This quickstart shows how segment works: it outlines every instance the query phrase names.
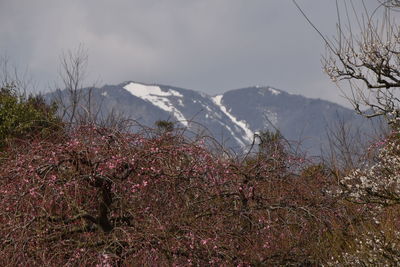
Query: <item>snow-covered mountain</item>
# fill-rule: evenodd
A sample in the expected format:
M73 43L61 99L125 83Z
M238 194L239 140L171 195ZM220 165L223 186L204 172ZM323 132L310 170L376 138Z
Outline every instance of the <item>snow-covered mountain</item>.
M304 149L317 154L322 144L326 143L326 128L338 119L360 125L364 124L364 119L354 113L354 111L328 101L307 98L299 95L295 95L267 86L256 86L228 91L220 95L212 96L191 90L169 86L155 84L151 85L137 82L125 82L118 85L108 85L92 90L91 101L97 103L100 108L100 115L107 116L112 110L118 112L147 126L154 126L155 121L164 120L176 122L176 126L188 127L191 131L211 135L223 145L236 150L248 147L252 143L255 132L278 129L289 140L300 140ZM63 95L65 101L69 101L65 90L57 93ZM50 100L56 93L46 95Z

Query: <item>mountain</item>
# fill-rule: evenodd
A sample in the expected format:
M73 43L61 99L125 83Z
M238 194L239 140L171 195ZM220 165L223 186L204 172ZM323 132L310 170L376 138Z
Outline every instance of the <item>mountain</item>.
M223 145L236 151L248 148L252 142L255 134L260 131L279 129L286 139L296 141L301 141L302 148L313 154L319 154L320 148L327 144L326 131L327 127L339 119L344 122L364 127L366 122L364 118L359 116L352 110L331 102L319 99L312 99L299 95L290 94L284 91L267 86L256 86L228 91L223 94L212 96L191 90L171 86L152 84L145 84L131 81L115 85L108 85L91 90L91 103L97 103L99 114L104 117L114 110L146 126L154 126L156 121L161 120L176 122L176 126L186 127L192 132L211 135ZM62 98L64 103L69 101L68 94L66 90L47 94L45 97L50 100L57 96ZM90 88L82 89L81 95L87 95Z

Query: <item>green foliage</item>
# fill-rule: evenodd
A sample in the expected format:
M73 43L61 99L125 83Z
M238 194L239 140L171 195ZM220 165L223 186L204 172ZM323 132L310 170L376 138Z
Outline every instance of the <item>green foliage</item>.
M284 138L280 132L278 130L274 132L272 131L266 130L268 131L262 131L256 134L259 140L259 156L264 157L275 158L280 157L284 157L286 153L285 152Z
M0 147L4 148L8 142L15 139L30 138L39 135L43 137L61 129L62 128L61 121L55 116L56 106L46 104L42 96L29 96L28 98L18 93L16 87L12 84L8 84L0 88Z
M260 151L266 150L270 150L271 148L275 148L275 149L279 147L281 142L282 142L283 137L281 133L278 131L272 132L274 131L265 130L267 131L262 131L257 134L258 139L259 137L260 143L259 145Z
M158 130L162 133L168 132L172 132L174 129L174 123L169 121L163 120L159 120L155 122L155 126L156 125Z

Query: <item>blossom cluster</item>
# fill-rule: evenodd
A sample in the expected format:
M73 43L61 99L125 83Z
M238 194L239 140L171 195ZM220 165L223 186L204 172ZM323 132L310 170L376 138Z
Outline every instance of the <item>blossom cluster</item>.
M368 164L361 169L354 170L348 175L342 178L340 182L343 186L344 190L348 197L357 202L364 203L375 203L385 205L391 205L400 203L400 143L395 134L390 138L383 142L384 146L380 147L376 157Z

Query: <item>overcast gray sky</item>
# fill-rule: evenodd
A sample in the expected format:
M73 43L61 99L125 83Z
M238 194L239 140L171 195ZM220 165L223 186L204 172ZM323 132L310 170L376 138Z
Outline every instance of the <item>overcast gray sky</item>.
M27 70L39 88L47 88L57 82L62 51L74 50L82 43L87 50L89 58L87 84L115 84L129 80L178 86L214 94L251 85L268 85L291 92L311 97L317 97L345 104L340 92L323 72L320 60L325 51L324 43L314 30L310 27L290 0L67 0L0 0L0 56L6 56L18 69ZM324 34L331 36L335 33L336 11L334 0L297 0L303 9ZM376 1L368 0L375 5Z

